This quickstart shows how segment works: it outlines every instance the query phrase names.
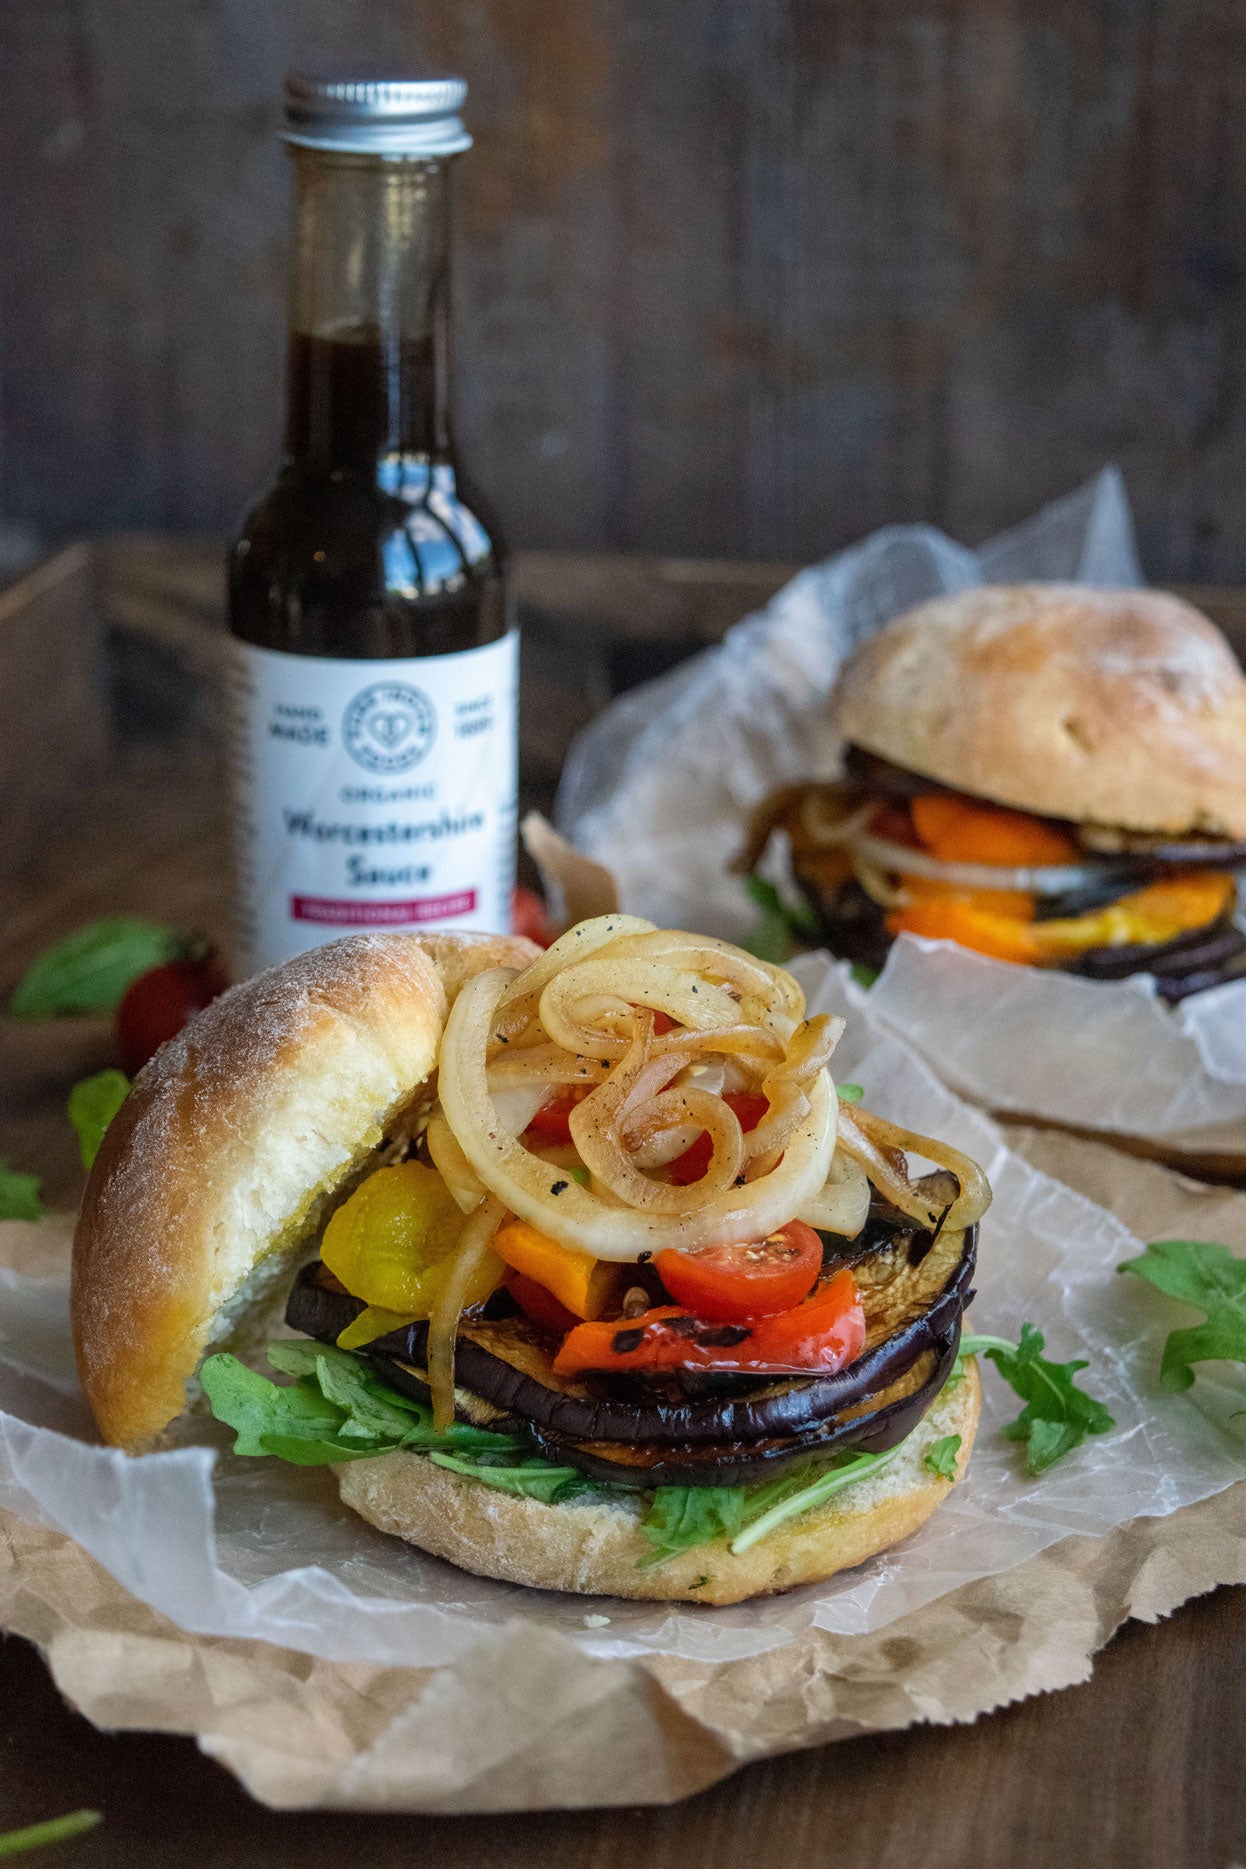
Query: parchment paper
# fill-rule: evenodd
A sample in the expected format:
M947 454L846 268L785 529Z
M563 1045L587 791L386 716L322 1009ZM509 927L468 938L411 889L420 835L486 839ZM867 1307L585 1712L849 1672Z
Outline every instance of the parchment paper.
M983 1227L974 1326L1015 1338L1026 1318L1040 1324L1055 1355L1087 1354L1094 1387L1118 1423L1038 1482L1023 1476L1016 1450L995 1431L1018 1409L1010 1391L988 1376L984 1422L969 1477L918 1537L837 1580L766 1601L712 1611L534 1593L467 1575L364 1526L341 1506L329 1473L232 1457L226 1434L204 1417L190 1423L191 1444L137 1461L95 1445L69 1360L66 1291L68 1227L7 1225L9 1247L0 1300L0 1506L71 1535L132 1593L187 1629L206 1634L267 1640L327 1659L429 1667L459 1660L486 1633L514 1618L567 1636L586 1653L603 1658L661 1654L691 1660L738 1661L799 1639L812 1627L847 1635L874 1632L962 1585L1011 1568L1073 1533L1098 1537L1140 1515L1163 1515L1226 1488L1246 1467L1246 1410L1246 1383L1212 1371L1189 1396L1161 1395L1154 1380L1165 1319L1149 1289L1114 1272L1140 1245L1120 1220L1010 1152L992 1121L960 1100L864 1006L849 1007L846 973L811 955L797 965L812 1009L850 1010L852 1023L837 1055L837 1075L864 1084L869 1104L901 1123L961 1145L987 1168L996 1196Z
M1056 579L1111 586L1142 583L1123 482L1109 469L1082 490L974 553L927 527L893 527L799 575L761 612L733 628L722 644L613 703L580 737L569 756L558 800L558 826L574 844L615 873L623 907L665 926L692 927L738 939L754 924L755 912L730 869L751 807L779 784L834 775L841 749L826 720L826 704L842 659L892 617L936 594L982 583ZM1146 977L1110 984L993 961L950 944L902 936L870 994L874 1016L918 1048L948 1081L987 1107L1160 1142L1177 1152L1246 1155L1246 981L1224 985L1169 1010Z
M1137 1519L1102 1538L1070 1537L1008 1571L962 1585L872 1634L843 1635L816 1628L760 1655L728 1662L660 1654L598 1659L579 1643L520 1614L487 1630L458 1660L434 1669L314 1659L294 1648L189 1633L133 1595L65 1534L0 1511L0 1624L41 1644L61 1691L96 1724L190 1733L259 1797L276 1806L458 1812L671 1801L712 1783L749 1759L912 1723L964 1721L1025 1695L1087 1678L1094 1653L1127 1616L1152 1621L1220 1582L1246 1582L1246 1483L1172 1514ZM1246 1196L1199 1185L1066 1134L1017 1130L1009 1136L1015 1148L1107 1205L1140 1232L1217 1237L1246 1252ZM53 1286L59 1248L38 1229L6 1230L2 1248Z

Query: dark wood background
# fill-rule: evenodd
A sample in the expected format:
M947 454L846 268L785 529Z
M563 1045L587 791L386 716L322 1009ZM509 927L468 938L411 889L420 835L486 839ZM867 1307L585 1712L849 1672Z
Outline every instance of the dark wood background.
M283 69L301 57L427 59L465 72L477 147L460 168L461 430L517 544L805 560L890 520L931 519L970 541L1020 517L1113 457L1125 466L1152 578L1230 580L1245 575L1246 6L1239 0L418 0L4 0L0 29L0 511L53 537L133 526L227 529L275 456L278 418L287 175L273 132Z

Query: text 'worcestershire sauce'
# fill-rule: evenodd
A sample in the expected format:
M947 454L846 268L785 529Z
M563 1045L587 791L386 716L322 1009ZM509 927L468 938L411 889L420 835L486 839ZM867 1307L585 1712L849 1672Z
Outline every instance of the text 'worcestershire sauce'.
M504 550L492 517L457 465L450 420L450 158L469 143L457 113L466 89L459 80L327 81L292 78L286 93L296 180L285 457L276 481L248 515L230 558L230 615L234 652L234 780L242 958L254 971L354 929L450 928L509 929L515 856L517 644Z

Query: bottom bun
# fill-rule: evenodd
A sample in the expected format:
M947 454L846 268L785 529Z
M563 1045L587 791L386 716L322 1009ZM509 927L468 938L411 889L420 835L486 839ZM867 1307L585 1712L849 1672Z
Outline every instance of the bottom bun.
M500 1491L436 1465L425 1456L400 1451L337 1468L342 1499L369 1522L469 1571L504 1581L564 1592L724 1605L814 1582L861 1563L913 1533L936 1509L952 1486L923 1463L932 1442L958 1433L957 1480L967 1465L980 1413L981 1393L976 1367L970 1358L962 1380L943 1391L891 1464L817 1508L789 1521L737 1557L722 1537L656 1564L642 1565L654 1549L640 1527L640 1503L615 1498L554 1505Z

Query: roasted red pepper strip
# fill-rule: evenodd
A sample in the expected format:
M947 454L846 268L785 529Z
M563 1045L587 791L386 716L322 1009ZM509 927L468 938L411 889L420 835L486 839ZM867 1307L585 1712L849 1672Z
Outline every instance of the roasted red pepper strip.
M541 1327L557 1335L562 1335L572 1330L581 1321L556 1296L534 1278L512 1271L504 1281L507 1289L525 1314Z
M553 1364L555 1374L686 1368L784 1373L814 1372L833 1373L853 1361L865 1345L865 1318L850 1270L840 1269L806 1301L785 1312L741 1323L724 1323L698 1318L675 1306L655 1308L630 1319L581 1323L567 1336Z

